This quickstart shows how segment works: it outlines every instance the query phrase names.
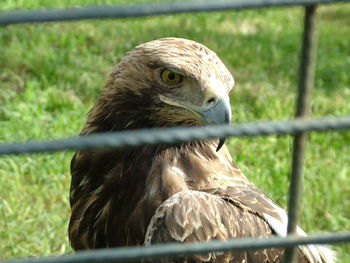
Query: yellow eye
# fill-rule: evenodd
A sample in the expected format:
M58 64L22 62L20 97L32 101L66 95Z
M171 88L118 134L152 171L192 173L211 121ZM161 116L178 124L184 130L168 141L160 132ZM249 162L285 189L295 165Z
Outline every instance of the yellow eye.
M161 72L161 78L163 82L169 85L175 85L181 83L183 79L182 75L179 74L171 71L167 69L166 69Z

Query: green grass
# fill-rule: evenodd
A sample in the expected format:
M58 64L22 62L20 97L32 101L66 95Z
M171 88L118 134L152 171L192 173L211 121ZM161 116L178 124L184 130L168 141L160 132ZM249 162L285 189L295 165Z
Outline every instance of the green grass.
M23 25L0 27L0 143L6 142L65 137L78 134L83 125L86 113L94 102L112 66L116 64L125 53L139 43L166 36L175 36L193 39L206 45L217 52L235 76L236 88L232 95L233 122L274 119L288 119L293 117L303 12L301 8L234 11L130 19ZM69 164L72 152L0 157L0 259L60 254L71 252L67 237L67 224L69 216L68 194L69 190ZM313 232L350 230L350 132L345 132L312 133L309 138L305 169L303 206L301 224L305 230ZM341 116L350 114L350 82L349 78L350 58L349 48L350 44L350 4L323 6L320 10L318 62L312 101L312 116ZM286 136L229 139L228 143L232 156L248 177L282 206L286 208L290 166L291 138ZM1 0L0 9L58 7L84 4L118 3L122 1L75 1ZM350 262L350 244L334 247L339 253L339 262Z

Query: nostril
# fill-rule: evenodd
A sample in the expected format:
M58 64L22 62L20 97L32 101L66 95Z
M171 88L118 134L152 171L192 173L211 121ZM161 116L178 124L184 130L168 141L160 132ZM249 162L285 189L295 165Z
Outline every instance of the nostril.
M215 97L211 97L207 102L207 104L211 104L216 102L216 98Z

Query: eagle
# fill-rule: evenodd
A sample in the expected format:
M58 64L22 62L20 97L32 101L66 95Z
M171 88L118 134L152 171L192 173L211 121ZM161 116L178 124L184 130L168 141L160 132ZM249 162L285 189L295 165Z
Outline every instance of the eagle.
M171 242L206 242L212 240L225 240L233 238L265 238L275 235L286 236L287 222L287 213L254 185L241 171L233 161L223 139L211 139L184 143L142 146L135 148L78 150L71 160L71 180L70 195L71 215L68 229L70 242L74 250L95 249L122 246L150 245ZM160 127L195 126L230 123L231 111L229 95L234 85L234 79L227 68L214 52L205 46L194 41L180 38L162 38L142 44L130 51L112 71L95 104L89 112L81 136L102 132L121 131ZM284 249L271 248L267 249L185 256L174 259L160 259L152 262L201 262L222 263L235 262L240 263L279 262L283 261ZM298 247L298 262L323 263L335 262L334 253L329 249L321 246L308 245ZM298 228L298 235L305 235L304 231Z

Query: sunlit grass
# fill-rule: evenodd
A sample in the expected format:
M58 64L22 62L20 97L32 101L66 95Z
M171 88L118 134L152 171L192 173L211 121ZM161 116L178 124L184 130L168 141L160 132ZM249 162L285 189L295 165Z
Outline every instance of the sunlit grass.
M6 142L64 137L78 134L83 125L86 113L94 102L110 70L126 52L138 44L161 37L170 36L189 38L202 43L215 50L231 70L236 80L236 89L232 94L233 122L274 119L288 119L293 117L303 12L300 8L230 12L220 12L130 19L23 25L0 27L0 142ZM67 224L69 216L68 194L69 190L69 163L72 155L71 151L62 153L0 157L0 259L69 253L71 251L67 238ZM303 207L301 225L308 231L333 231L350 229L350 132L334 132L330 133L311 133L306 156ZM321 7L320 11L318 60L312 106L312 116L341 116L350 114L350 83L349 79L350 57L350 27L350 4ZM232 156L248 177L282 206L286 208L290 166L291 138L287 136L271 136L265 137L229 139L228 143ZM0 9L71 6L71 1L8 0L0 2ZM339 262L350 262L349 245L336 246L340 256ZM83 4L120 3L120 1L81 1L74 1L74 5Z

